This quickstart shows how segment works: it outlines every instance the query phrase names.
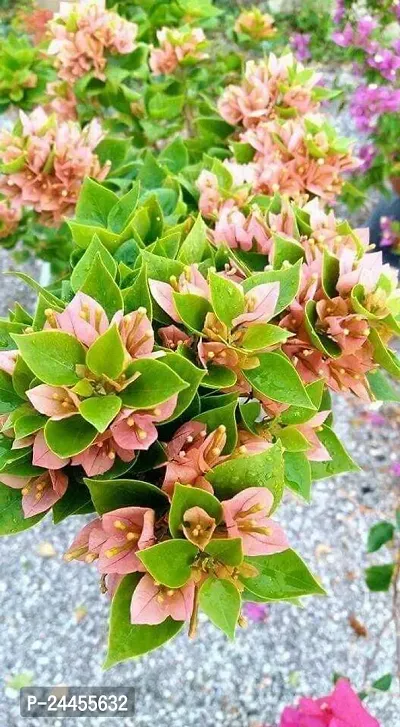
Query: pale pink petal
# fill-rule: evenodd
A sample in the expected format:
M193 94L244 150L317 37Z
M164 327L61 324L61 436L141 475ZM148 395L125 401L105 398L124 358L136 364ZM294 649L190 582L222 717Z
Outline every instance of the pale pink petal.
M145 574L138 584L133 594L131 604L131 624L144 624L155 625L161 623L169 616L178 621L184 621L189 619L193 610L194 592L194 583L189 583L180 589L161 589L148 574Z
M79 400L73 394L63 387L58 387L42 384L26 391L27 396L36 410L40 413L57 420L71 416L77 411L76 399L79 405Z
M103 333L107 330L109 323L106 315L99 303L89 296L79 291L61 314L56 312L55 317L57 322L58 328L73 335L86 346L90 347L95 340Z
M163 310L176 322L180 322L180 318L175 308L173 297L174 290L171 285L160 281L149 279L149 285L152 296Z
M62 459L53 453L48 446L45 439L43 430L41 430L35 435L32 456L32 461L33 465L42 467L47 469L56 470L65 467L69 462L69 458Z
M7 351L0 351L0 370L1 370L11 375L13 374L19 352L18 350L11 350Z
M273 317L279 296L280 285L278 281L273 283L266 283L255 287L248 292L245 297L248 312L237 316L232 322L235 327L244 323L254 323L267 322Z

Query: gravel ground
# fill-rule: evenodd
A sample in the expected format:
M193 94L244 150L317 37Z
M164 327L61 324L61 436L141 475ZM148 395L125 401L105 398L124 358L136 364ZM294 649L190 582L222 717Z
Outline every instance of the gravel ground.
M21 727L29 722L19 717L17 684L132 685L137 688L137 716L123 720L126 727L142 727L155 724L159 727L191 727L200 723L205 727L256 727L275 723L283 707L301 694L319 695L329 690L333 672L348 675L358 688L394 669L394 632L389 628L380 640L379 653L366 679L365 672L376 642L375 638L390 614L387 595L369 593L363 581L367 529L379 518L392 517L400 483L388 470L398 451L398 425L395 408L388 408L385 426L366 426L362 408L342 399L336 406L338 433L347 440L350 451L364 469L362 473L316 484L312 505L306 506L288 495L278 514L293 544L321 578L329 597L310 599L304 609L281 605L273 606L265 623L250 624L231 644L206 621L202 621L197 641L189 642L183 634L160 651L138 661L125 663L103 674L101 664L105 653L108 603L100 594L95 570L80 563L65 564L61 557L81 522L73 518L55 528L48 517L31 531L0 541L2 619L0 626L0 658L3 687L0 697L0 714L5 715L5 727ZM398 704L393 686L390 693L374 693L367 701L383 727L400 727ZM0 290L2 314L16 296L21 300L20 282L9 279ZM367 637L358 637L347 621L352 613L367 629ZM79 725L98 727L111 724L104 718L80 718ZM73 719L54 720L55 727L77 725ZM2 269L11 267L6 252L0 255ZM28 727L39 727L39 721L31 720Z

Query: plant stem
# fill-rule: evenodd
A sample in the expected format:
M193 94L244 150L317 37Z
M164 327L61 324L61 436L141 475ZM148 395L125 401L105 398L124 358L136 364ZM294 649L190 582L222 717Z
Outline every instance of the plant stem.
M195 588L193 608L190 620L188 637L192 639L196 637L198 621L199 599L199 589L196 584Z

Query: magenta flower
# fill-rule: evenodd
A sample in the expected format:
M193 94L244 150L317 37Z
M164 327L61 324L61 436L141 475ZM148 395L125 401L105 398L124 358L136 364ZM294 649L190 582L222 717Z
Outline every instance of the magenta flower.
M341 677L337 682L331 695L317 699L301 698L298 707L285 707L278 727L379 727L379 722L368 713L357 695L353 690L349 682Z
M258 623L265 622L268 616L269 610L269 605L261 603L246 602L243 607L242 611L245 617L246 617L251 621Z
M286 536L280 526L268 517L273 504L273 497L270 491L263 487L251 487L240 492L232 498L222 502L223 515L229 538L241 538L245 555L265 555L284 551L289 547Z
M145 624L154 625L162 623L166 618L170 617L177 621L186 621L190 619L193 610L194 600L194 581L189 581L184 587L177 589L170 589L155 583L149 574L145 574L141 579L136 587L132 597L130 615L132 624Z

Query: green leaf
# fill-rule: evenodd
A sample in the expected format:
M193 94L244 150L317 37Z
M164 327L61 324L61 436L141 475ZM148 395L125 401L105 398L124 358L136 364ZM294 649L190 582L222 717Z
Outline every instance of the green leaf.
M199 596L199 603L200 607L216 627L221 629L230 639L234 638L237 621L239 616L241 599L238 590L230 581L209 577L203 584L200 589Z
M308 421L315 415L315 411L301 407L292 406L280 414L280 419L283 424L300 424ZM306 390L309 397L317 410L325 409L325 406L322 406L322 400L325 384L324 380L321 379L306 385Z
M294 239L288 239L275 234L273 235L274 243L274 250L273 265L274 269L280 269L284 263L295 264L298 260L303 260L305 255L303 246Z
M197 506L206 511L219 525L222 515L222 508L220 502L209 492L177 483L174 488L174 492L168 521L171 534L175 538L183 537L182 527L183 517L186 511L191 508Z
M286 309L297 295L299 289L301 272L302 261L300 260L291 266L278 270L272 270L256 273L243 281L243 288L246 293L254 287L261 284L266 283L279 282L280 286L278 299L275 311L276 315Z
M312 344L326 356L333 358L341 355L341 348L337 343L324 334L317 333L315 326L317 322L318 318L316 303L314 300L310 300L306 303L305 310L305 316L304 320L305 328Z
M303 408L315 409L315 407L310 399L304 386L295 368L287 358L279 353L273 352L259 354L258 356L260 363L258 367L247 371L243 371L244 376L248 380L252 387L262 394L275 401L305 407Z
M383 521L378 523L371 527L369 531L368 538L367 549L369 553L378 551L383 545L391 541L394 537L394 533L395 529L392 523L385 521Z
M301 452L284 452L284 458L285 472L284 470L285 483L293 492L303 498L306 502L310 502L311 498L311 487L312 483L311 474L311 467L306 455Z
M242 456L222 463L213 468L205 477L212 484L217 498L223 500L228 499L245 489L251 487L267 487L274 496L274 510L281 500L284 486L282 448L279 442L267 450L259 454L248 456Z
M204 326L204 321L207 313L211 311L211 306L207 299L197 295L188 293L180 293L174 292L173 296L175 307L181 319L186 327L191 331L201 334Z
M22 496L21 491L7 486L0 482L0 535L8 535L21 532L33 526L44 517L44 513L29 518L25 518L23 512L21 502Z
M15 422L14 427L15 439L21 439L35 433L44 427L47 420L45 417L33 411L32 413L19 417Z
M326 296L329 298L334 298L337 294L336 287L339 276L339 261L337 257L330 253L328 249L324 249L323 256L322 283L322 287Z
M187 384L187 388L183 389L178 395L178 399L177 404L173 413L167 421L172 421L179 417L190 405L193 400L200 385L206 373L205 369L200 369L183 356L175 352L168 352L163 357L161 361L171 369Z
M400 402L400 391L391 383L383 372L378 369L366 374L371 392L377 401Z
M12 377L4 371L0 370L0 414L5 414L14 410L22 403L20 397L14 389Z
M167 365L158 360L143 358L135 361L127 368L127 375L131 376L136 372L141 375L125 389L120 395L125 406L140 409L146 409L151 408L166 401L174 395L182 391L188 387L188 383L184 381Z
M241 578L247 590L264 600L282 600L310 595L325 595L325 591L319 584L306 565L294 550L288 549L281 553L265 556L245 557L245 560L259 571L255 577L247 578Z
M186 237L181 246L178 257L179 260L186 265L189 265L193 263L200 263L203 259L206 252L209 246L207 239L207 228L200 214L199 214L192 228Z
M19 278L28 285L39 294L47 301L48 305L58 311L62 310L64 306L63 302L49 291L44 288L35 280L25 273L17 271L12 271L4 273L4 275L8 275Z
M317 480L348 472L353 472L360 471L359 467L351 458L333 431L327 425L322 425L322 430L318 431L317 436L328 451L332 460L320 462L311 462L311 472L313 480Z
M125 357L126 355L124 346L116 324L114 324L104 333L96 339L87 352L86 359L86 363L89 369L95 374L99 376L105 376L114 381L118 379L124 368Z
M118 198L116 194L107 188L87 176L83 182L76 208L76 217L77 221L87 224L103 227L107 227L107 221L108 215L113 207L118 203Z
M393 678L392 674L389 673L385 675L376 680L371 684L372 688L381 691L389 691L389 688L390 690L392 684Z
M79 406L79 411L83 418L97 429L98 432L103 433L114 419L120 410L122 403L121 399L118 396L112 395L107 396L86 398Z
M137 552L138 557L144 565L147 571L151 574L155 581L170 588L179 588L185 585L191 577L193 564L198 552L198 548L188 541L179 539L165 541L146 549Z
M30 387L31 383L34 378L34 375L21 356L19 355L16 362L12 376L12 382L15 392L22 398L26 399L26 392Z
M33 333L12 336L25 362L36 377L46 384L57 386L76 384L79 380L76 371L76 366L85 364L85 350L79 341L67 332L47 330Z
M141 255L142 259L146 262L148 275L148 278L170 283L171 276L179 277L184 270L184 264L180 261L163 258L158 255L154 255L146 250L142 250Z
M240 346L245 349L251 351L261 351L269 347L285 342L291 334L289 332L278 326L267 323L260 323L258 324L253 324L247 328L242 339L241 338Z
M365 570L366 578L366 583L369 589L374 592L381 592L389 590L395 567L393 563L388 564L371 566Z
M232 320L243 313L245 309L245 304L243 291L234 283L215 273L210 272L209 278L212 306L215 313L221 322L225 324L230 329L232 326Z
M140 579L140 575L135 573L124 577L112 601L110 624L108 653L103 667L107 669L116 664L131 658L137 657L158 648L172 638L182 629L184 622L175 621L169 617L159 625L131 625L130 620L130 606L134 590Z
M208 367L206 376L202 379L201 385L208 388L215 389L224 389L229 388L235 384L237 379L236 374L232 370L225 367L214 364Z
M387 348L384 344L378 333L375 329L371 329L369 339L373 347L373 354L374 360L396 378L400 378L400 361L393 351Z
M195 417L196 421L204 422L206 424L208 433L209 433L215 430L221 425L225 426L227 438L222 454L229 454L235 449L237 442L237 427L235 415L237 404L237 399L221 407L216 407L202 413Z
M259 401L253 400L245 403L239 402L239 408L242 420L244 424L248 431L254 434L258 434L257 424L257 420L260 416L261 409L261 405Z
M188 166L189 160L188 152L184 143L180 137L177 137L174 141L166 146L159 155L160 161L172 172L176 174Z
M150 321L152 318L152 302L148 282L147 267L144 261L141 266L139 274L131 285L123 290L122 293L124 304L124 310L126 314L137 310L141 307L145 308Z
M95 512L95 510L88 488L80 481L70 478L67 489L63 497L54 504L52 510L53 520L54 524L58 524L68 517L74 515L82 515Z
M97 429L78 414L72 416L58 421L48 420L44 430L45 438L47 444L53 453L62 458L67 458L78 454L83 451L93 442L97 435Z
M131 218L136 209L140 191L140 187L139 183L135 183L130 191L121 197L108 213L107 225L114 233L118 234L122 233L130 221Z
M283 428L278 431L277 436L281 441L285 449L290 452L304 452L310 449L310 444L304 435L300 432L298 430L295 425L291 425Z
M71 274L71 284L72 288L75 293L81 289L89 273L97 255L99 255L103 264L114 280L117 270L117 266L115 261L105 246L101 242L97 235L95 235L92 241L74 268Z
M217 560L229 566L235 567L240 565L243 561L242 538L223 538L221 539L217 538L209 542L205 549L205 552Z
M121 239L120 236L105 228L93 225L84 224L69 220L67 224L70 229L73 240L78 247L85 249L89 246L92 241L94 236L96 235L108 250L113 253L118 249L121 243Z
M116 312L123 310L123 301L121 292L109 271L104 264L99 253L97 253L93 261L89 272L80 290L90 296L100 304L106 313L110 320Z
M167 509L168 505L168 497L157 487L149 483L137 480L129 479L100 479L84 478L84 481L89 489L95 509L100 515L118 508L134 506L139 507L150 507L158 511Z

